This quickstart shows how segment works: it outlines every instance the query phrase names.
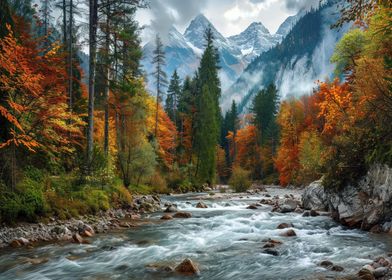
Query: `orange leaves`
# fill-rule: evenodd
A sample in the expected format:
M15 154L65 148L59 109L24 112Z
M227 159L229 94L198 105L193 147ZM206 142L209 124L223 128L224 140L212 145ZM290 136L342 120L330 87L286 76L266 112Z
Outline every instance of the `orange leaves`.
M2 129L6 129L6 136L0 144L0 148L5 148L10 145L21 146L32 152L39 149L53 153L71 152L76 141L83 136L80 128L83 124L79 116L71 114L68 110L65 83L66 74L63 67L61 57L56 54L56 50L52 48L52 54L42 56L38 47L40 44L39 40L33 39L26 30L20 29L20 40L16 40L10 28L8 35L0 41L0 87L1 97L0 112Z
M175 158L176 141L177 137L177 131L175 126L166 113L163 109L161 105L159 105L158 110L158 129L157 138L159 146L158 151L159 156L164 162L167 167L171 167L173 165ZM147 128L150 134L154 134L155 130L155 119L156 105L155 101L152 97L148 97L147 102L148 111L147 124Z
M318 104L320 110L318 117L323 119L324 123L323 134L329 135L337 133L340 131L348 130L351 125L349 117L350 112L349 111L353 109L353 103L352 94L349 90L348 84L346 83L340 84L338 79L336 79L331 83L320 83L320 88L318 94L321 100Z
M257 139L258 135L256 126L252 125L249 125L237 131L237 134L235 139L236 149L236 155L235 164L239 165L245 169L252 171L256 171L256 170L260 165L260 153L259 148L257 143Z

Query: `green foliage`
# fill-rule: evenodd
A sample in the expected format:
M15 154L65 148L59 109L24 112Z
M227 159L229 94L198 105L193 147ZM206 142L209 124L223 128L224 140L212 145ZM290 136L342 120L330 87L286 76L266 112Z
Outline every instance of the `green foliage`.
M142 140L128 146L128 154L122 154L124 153L118 154L119 160L122 164L122 170L124 178L124 184L127 188L130 184L134 184L137 186L145 180L147 179L154 173L156 164L156 156L155 151L151 143Z
M219 58L217 50L213 45L213 34L209 27L205 32L206 44L206 48L201 59L200 66L198 70L198 74L199 94L196 103L196 116L194 128L194 148L196 156L196 168L195 179L198 185L206 182L210 184L214 182L216 171L216 148L220 134L220 125L221 113L219 105L219 99L221 95L220 81L218 76L219 62Z
M111 198L112 204L114 207L125 208L129 207L130 204L131 206L132 200L132 196L129 191L128 189L123 186L119 185L120 186L114 186L111 194Z
M181 82L176 70L175 70L171 78L167 93L167 97L165 105L165 110L170 119L172 120L174 124L178 125L178 107L179 99L181 92Z
M260 134L260 144L265 144L268 140L277 138L277 130L276 117L278 112L279 106L279 97L278 92L274 84L270 84L267 88L262 90L258 92L253 101L251 111L254 115L254 123L258 129Z
M4 221L10 223L14 222L18 219L25 220L31 222L36 221L38 217L44 215L47 210L47 206L45 200L43 191L40 183L33 180L29 178L26 178L17 185L16 191L11 191L3 186L1 190L2 194L0 201L0 215Z
M249 178L250 178L250 172L240 167L234 167L233 170L231 177L229 181L229 185L236 191L234 192L244 192L250 188L252 183L251 182Z
M300 168L298 176L299 184L307 184L318 179L322 176L323 166L324 165L323 158L323 154L325 149L318 134L314 131L306 131L302 133L299 145L299 154Z
M356 64L355 60L356 61L363 51L366 41L365 35L363 31L359 29L352 29L343 36L336 46L334 53L331 58L331 63L336 63L335 74L337 76L339 76L345 72L351 71Z
M92 213L96 213L100 210L106 211L110 208L109 199L107 195L104 191L100 190L91 190L85 189L87 190L84 190L82 198L86 203Z

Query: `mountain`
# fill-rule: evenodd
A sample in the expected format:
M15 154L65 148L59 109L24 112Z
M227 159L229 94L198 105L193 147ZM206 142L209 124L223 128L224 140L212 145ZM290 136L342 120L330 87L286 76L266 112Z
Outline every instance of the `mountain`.
M240 49L244 59L249 63L255 58L264 52L270 49L280 42L283 36L274 34L275 35L271 35L267 28L260 22L253 22L252 24L239 34L228 38L231 43L236 46Z
M176 70L181 78L190 75L197 70L199 57L195 52L192 47L185 39L181 33L174 27L171 27L165 43L165 51L166 65L164 69L168 76L168 81L172 73ZM146 73L148 78L147 81L149 91L155 92L154 77L153 79L152 73L154 70L154 66L152 65L153 53L155 46L155 40L152 40L143 47L143 58L141 62L142 67Z
M330 62L330 58L333 53L336 44L347 30L349 27L348 25L339 30L333 29L331 31L330 26L337 20L336 7L332 4L326 4L317 9L313 9L307 12L299 19L293 18L289 18L281 27L279 32L283 37L289 26L294 25L282 42L260 56L250 63L238 79L222 96L222 105L224 109L229 107L233 99L240 103L239 109L246 112L256 92L272 83L276 85L282 98L292 95L297 96L310 93L315 86L315 81L331 77L334 67Z
M204 48L204 38L205 30L210 27L214 36L214 46L218 49L220 57L220 65L221 67L220 76L222 84L226 84L231 83L236 80L246 66L242 59L242 55L241 51L219 32L207 18L202 14L200 14L193 19L188 27L185 31L184 35L185 39L189 42L196 48L202 52Z
M198 14L190 23L183 35L174 27L171 28L167 37L164 41L167 65L164 69L169 77L176 68L180 77L183 78L188 75L192 76L197 69L199 61L204 49L204 32L209 27L211 28L215 39L214 44L217 48L219 52L221 69L219 72L223 90L227 90L238 78L249 63L262 53L268 50L281 41L284 35L279 34L273 35L260 23L253 23L245 30L240 34L227 38L223 36L203 14ZM143 51L143 58L141 62L143 69L147 73L148 83L148 88L154 93L154 82L151 73L153 72L152 55L155 45L154 39L144 44ZM149 32L151 35L155 33L147 28L144 32ZM149 36L151 39L155 36Z
M301 10L295 15L287 17L285 21L280 25L275 35L280 37L282 39L288 35L288 34L297 22L306 14L306 10Z

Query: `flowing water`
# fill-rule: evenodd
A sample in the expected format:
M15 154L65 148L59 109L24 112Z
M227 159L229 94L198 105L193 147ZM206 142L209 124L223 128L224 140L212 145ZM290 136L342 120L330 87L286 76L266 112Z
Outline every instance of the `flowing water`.
M201 272L195 279L317 279L320 275L333 278L356 272L363 265L368 263L378 255L390 251L392 247L392 239L384 235L374 235L358 230L347 229L335 223L328 216L310 217L302 217L301 214L291 213L285 214L270 212L270 206L262 206L255 210L246 209L246 206L263 198L261 194L242 198L204 199L209 209L195 209L199 194L188 194L161 198L177 204L179 209L192 212L192 218L163 221L159 219L163 213L154 214L146 218L154 222L139 227L95 236L90 245L80 245L67 243L53 244L31 249L6 250L0 253L0 279L160 279L183 279L184 277L174 273L160 272L148 267L148 265L175 265L188 257L197 263ZM267 237L283 241L277 249L281 255L275 256L263 253L263 242ZM297 237L283 237L279 235L283 231L275 228L282 222L293 222ZM331 272L317 265L323 260L329 260L345 268L343 272ZM48 262L35 265L21 261L25 257L49 258ZM270 193L278 192L283 195L284 190L271 189Z

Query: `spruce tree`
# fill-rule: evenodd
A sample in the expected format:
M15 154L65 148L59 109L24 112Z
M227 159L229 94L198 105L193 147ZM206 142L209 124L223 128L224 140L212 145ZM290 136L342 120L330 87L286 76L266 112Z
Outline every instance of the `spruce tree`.
M230 131L233 133L234 137L236 136L238 127L238 111L236 102L233 99L231 108L226 113L224 118L222 122L221 133L221 146L225 151L226 166L230 169L231 169L233 161L234 161L236 153L236 148L234 142L234 148L233 146L234 152L231 156L229 143L226 137Z
M167 93L167 97L165 106L165 110L167 113L169 117L173 122L173 123L177 125L178 123L178 105L179 99L181 92L181 82L176 70L175 70L171 78Z
M164 86L165 88L167 84L167 76L163 69L165 65L165 59L164 46L158 34L156 37L156 47L153 53L153 58L152 62L155 66L155 70L153 74L155 78L156 88L156 107L155 130L155 138L157 138L158 130L158 114L159 104L161 101L161 96L163 93Z
M219 99L221 95L220 81L218 75L219 65L219 58L217 49L213 46L213 36L211 28L208 28L205 33L206 47L201 59L200 66L198 70L198 83L199 93L196 100L196 112L194 130L194 149L197 161L196 163L195 178L198 183L206 182L211 183L214 181L216 168L216 146L218 142L220 134L220 129L221 111L219 105Z
M252 104L251 111L254 115L254 124L258 128L259 134L259 144L262 145L266 144L267 141L276 136L276 124L275 120L278 112L279 101L279 97L278 92L274 84L270 84L267 88L262 90L258 92L254 99Z

